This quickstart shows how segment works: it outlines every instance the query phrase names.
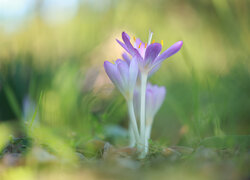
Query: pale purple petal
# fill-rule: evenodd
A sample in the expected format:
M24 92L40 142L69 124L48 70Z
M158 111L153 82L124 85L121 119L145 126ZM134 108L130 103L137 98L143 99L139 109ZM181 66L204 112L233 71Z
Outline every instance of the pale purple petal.
M124 43L117 39L115 40L129 53L130 53L127 47Z
M160 55L155 59L154 64L158 64L162 62L162 61L178 52L181 48L183 44L183 41L178 41Z
M115 62L116 66L121 63L123 63L125 62L121 59L117 59Z
M117 60L117 66L120 73L121 77L123 81L123 84L124 88L127 88L125 89L129 88L129 83L128 85L129 79L129 68L128 64L124 61L120 60Z
M152 119L154 116L154 114L155 101L154 97L155 98L154 95L155 94L153 90L154 89L148 88L147 87L146 94L146 118L148 119ZM148 121L147 123L149 123Z
M141 56L137 50L133 47L131 43L128 35L124 32L122 34L122 38L127 48L129 53L133 56Z
M129 40L131 39L129 35L125 32L124 33Z
M127 53L123 53L122 56L123 58L127 63L129 66L131 59Z
M165 98L166 91L165 87L159 87L156 85L152 85L149 83L147 84L146 97L146 115L148 119L153 119L156 114L160 108Z
M137 37L135 44L135 46L141 57L144 58L145 56L146 46L145 48L145 43L143 42L138 38Z
M134 55L134 50L135 52L134 48L131 43L129 37L128 39L128 35L124 32L122 34L122 38L128 50L131 55Z
M153 67L150 71L148 76L150 77L151 76L157 71L158 71L161 66L161 63Z
M138 67L138 63L136 59L137 58L133 58L131 61L129 69L129 86L132 91L133 91L136 84L136 82L138 74L139 69Z
M155 89L155 103L156 101L154 111L154 115L158 112L165 98L166 92L166 88L162 86L163 87L157 87L157 89Z
M115 65L108 61L105 61L104 64L104 68L111 81L115 84L117 83L117 77L119 76L119 72L117 70L116 65Z
M157 43L152 43L154 44L150 44L146 49L144 61L145 61L145 65L150 63L154 61L157 56L158 56L160 52L162 47L161 44Z
M119 90L123 93L124 91L123 87L122 82L121 76L115 64L110 63L109 61L105 61L104 64L104 68L107 74L110 79Z
M135 42L135 47L139 48L139 45L141 44L140 48L141 47L145 47L145 43L143 42L138 38L137 38Z

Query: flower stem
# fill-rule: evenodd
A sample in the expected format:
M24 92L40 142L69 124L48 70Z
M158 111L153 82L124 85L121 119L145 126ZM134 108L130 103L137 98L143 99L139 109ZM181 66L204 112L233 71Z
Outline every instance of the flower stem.
M152 126L150 125L146 125L146 139L149 140L151 135L151 130Z
M127 100L128 109L130 118L131 130L132 128L134 138L135 138L136 143L137 145L140 141L140 138L137 124L135 115L134 110L133 101L131 97L129 100Z
M149 143L148 142L150 138L151 128L151 126L150 125L146 125L145 130L145 135L146 133L145 137L146 135L145 146L145 153L147 154L149 150Z
M147 152L146 141L145 124L146 124L145 119L145 115L146 99L146 89L147 79L148 73L142 72L141 75L141 103L139 104L141 104L140 108L141 106L140 113L140 128L141 138L141 142L143 147L143 151L141 155L140 154L140 158L144 158L146 156Z
M130 137L129 143L129 147L135 147L136 143L135 136L133 131L132 124L133 123L129 122L129 139Z

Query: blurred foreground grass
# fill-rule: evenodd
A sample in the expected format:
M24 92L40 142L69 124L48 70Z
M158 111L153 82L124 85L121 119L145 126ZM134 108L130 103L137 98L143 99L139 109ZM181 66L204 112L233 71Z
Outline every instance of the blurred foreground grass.
M152 1L135 1L112 1L107 9L100 11L84 4L80 5L76 17L62 24L46 24L38 13L17 31L10 33L0 30L0 146L1 154L0 177L8 179L71 179L93 179L104 178L119 179L143 177L150 179L166 177L170 179L227 179L243 179L249 177L249 134L250 104L249 21L249 4L248 0L194 1L177 0L173 2L160 0ZM164 40L164 50L178 40L184 40L184 45L180 53L165 62L159 71L150 79L153 83L166 86L167 90L166 100L156 118L152 133L151 153L145 161L138 161L131 157L131 150L118 149L127 145L127 113L124 101L113 87L104 73L102 62L120 57L122 50L115 41L123 30L127 31L146 41L149 28L155 33L154 37L156 41Z

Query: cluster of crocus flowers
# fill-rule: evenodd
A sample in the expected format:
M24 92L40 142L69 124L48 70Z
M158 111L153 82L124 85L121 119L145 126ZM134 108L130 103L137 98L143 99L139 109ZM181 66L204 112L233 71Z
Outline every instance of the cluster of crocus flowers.
M153 32L150 32L148 42L146 43L142 42L139 38L131 37L123 31L122 36L123 42L116 40L126 51L122 56L124 60L118 59L113 63L106 61L104 63L104 67L107 74L111 80L123 95L125 98L128 106L128 110L130 118L130 130L131 141L135 141L131 143L135 145L140 153L140 157L145 157L148 151L148 141L150 138L150 134L154 117L164 100L166 92L165 87L160 87L147 83L149 77L160 68L162 62L167 58L175 54L181 49L183 42L179 41L162 53L160 53L163 45L163 41L160 43L155 43L152 39ZM136 115L140 117L140 132L137 124ZM138 86L136 81L140 81Z

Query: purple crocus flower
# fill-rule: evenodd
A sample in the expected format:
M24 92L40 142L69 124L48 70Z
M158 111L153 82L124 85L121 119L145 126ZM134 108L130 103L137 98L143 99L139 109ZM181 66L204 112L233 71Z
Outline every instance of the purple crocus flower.
M160 53L162 48L163 42L159 43L154 43L154 41L151 43L153 33L150 32L148 43L144 43L139 39L133 38L133 40L123 31L122 36L123 42L116 40L126 51L122 56L124 61L120 59L116 60L113 64L107 61L104 62L104 67L107 74L111 80L124 96L126 100L128 106L128 110L130 118L130 130L131 140L135 140L136 145L140 153L140 158L144 158L148 151L148 140L150 137L150 133L154 117L162 104L165 97L166 91L164 87L153 86L153 85L147 83L148 76L152 75L155 72L160 68L162 62L167 58L173 55L179 51L183 44L182 40L176 43L162 53ZM135 111L138 117L140 111L140 132L139 134L135 115ZM140 72L140 87L137 89L135 89L137 77Z
M169 48L167 50L160 54L162 47L163 46L159 43L155 43L149 44L151 43L152 33L150 33L150 36L148 44L143 42L138 38L137 39L133 38L135 42L132 46L131 39L127 33L123 32L122 35L123 42L122 42L118 40L117 41L132 57L136 57L137 60L139 65L140 71L148 73L152 70L154 72L158 70L162 62L167 58L173 55L178 52L181 48L183 44L183 41L179 41L174 44Z
M114 62L114 64L108 61L105 61L104 63L104 67L106 72L110 79L114 84L120 91L124 96L126 98L131 98L132 95L133 97L133 92L135 87L139 69L138 68L138 64L135 58L128 62L118 59Z
M133 96L134 90L136 83L137 78L139 69L138 68L138 64L135 58L134 57L131 61L127 62L120 59L116 60L113 64L107 61L104 62L104 67L107 74L111 80L124 96L127 102L129 115L130 117L131 126L135 139L137 143L138 144L140 140L140 136L139 134L134 111L133 102Z

